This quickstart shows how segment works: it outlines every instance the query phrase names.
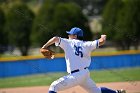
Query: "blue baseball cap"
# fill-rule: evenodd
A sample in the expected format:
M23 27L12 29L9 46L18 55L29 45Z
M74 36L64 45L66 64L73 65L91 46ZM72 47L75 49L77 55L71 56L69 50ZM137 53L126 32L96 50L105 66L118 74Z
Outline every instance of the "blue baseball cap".
M76 35L82 37L83 37L83 30L77 27L72 28L70 31L66 31L67 34L72 35Z

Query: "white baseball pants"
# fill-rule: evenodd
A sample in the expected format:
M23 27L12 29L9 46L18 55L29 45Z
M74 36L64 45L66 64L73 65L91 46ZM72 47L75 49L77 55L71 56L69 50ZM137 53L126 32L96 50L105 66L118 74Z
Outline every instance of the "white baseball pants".
M49 89L49 91L53 91L56 92L64 90L78 85L85 89L88 93L101 93L101 89L97 87L95 83L90 77L90 73L88 69L84 69L82 70L81 70L78 72L73 73L66 76L64 76L60 78L52 83Z

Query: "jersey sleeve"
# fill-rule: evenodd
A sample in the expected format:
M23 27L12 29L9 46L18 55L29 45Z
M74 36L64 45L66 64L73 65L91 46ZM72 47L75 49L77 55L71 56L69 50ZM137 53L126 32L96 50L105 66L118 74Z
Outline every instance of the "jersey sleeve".
M99 40L95 40L93 41L87 41L86 44L87 48L91 51L99 47Z
M67 47L68 41L68 40L64 38L59 37L59 42L55 42L55 46L59 46L63 49L65 49L66 45Z

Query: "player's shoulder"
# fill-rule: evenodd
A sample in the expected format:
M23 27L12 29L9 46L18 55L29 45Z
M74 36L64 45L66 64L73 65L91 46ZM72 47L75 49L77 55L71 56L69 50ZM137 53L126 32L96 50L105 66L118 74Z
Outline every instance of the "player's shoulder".
M80 41L76 39L72 39L62 38L60 39L70 42L78 42Z
M94 41L83 41L84 46L85 45L89 45L92 44L96 42L96 40L92 40Z
M67 43L66 42L68 43L71 42L69 39L60 37L60 41L63 42Z
M97 41L95 40L91 41L82 41L85 43L89 43Z
M59 37L61 40L65 40L68 41L68 39L67 38Z
M72 38L71 42L80 43L84 43L84 41L83 40L73 39Z
M83 41L81 42L86 44L87 43L93 42L91 41Z

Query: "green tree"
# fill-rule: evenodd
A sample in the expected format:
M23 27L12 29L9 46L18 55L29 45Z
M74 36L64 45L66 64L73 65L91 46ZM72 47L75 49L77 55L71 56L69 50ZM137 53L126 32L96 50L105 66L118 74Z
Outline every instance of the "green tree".
M28 54L28 52L30 45L30 39L32 24L34 16L33 12L24 4L19 3L14 5L9 9L9 10L7 14L6 20L7 19L5 30L6 30L8 34L8 38L11 45L17 46L21 52L22 55L24 56Z
M52 19L54 13L54 9L56 5L55 1L51 0L48 0L45 2L44 3L40 9L35 19L33 26L31 40L32 38L33 45L38 46L38 45L41 46L49 39L53 36L52 35L50 32L52 32L52 29L50 29L50 24L53 19L53 17Z
M128 50L132 44L135 46L135 49L138 49L138 47L140 39L140 30L139 32L140 28L139 26L140 24L140 15L139 11L140 7L140 1L138 0L132 0L134 1L129 0L125 0L124 4L125 2L125 4L124 8L120 11L118 16L117 27L118 27L120 31L117 34L116 32L115 38L119 43L120 41L121 46L123 46L123 50L124 49Z
M0 0L0 5L1 3L5 3L9 0Z
M102 14L103 20L102 22L103 26L103 33L107 34L109 39L110 39L110 40L114 38L114 34L115 35L117 31L116 24L118 12L122 9L123 5L123 4L122 0L109 0L105 7L104 11L103 12L103 16Z
M100 15L102 11L104 6L108 0L57 0L57 2L69 3L70 2L76 3L82 10L84 13L85 14L88 16L99 15Z
M111 40L116 43L119 47L117 47L117 48L125 50L129 50L131 45L135 46L135 49L138 49L138 47L140 40L140 26L139 28L140 22L140 15L139 11L140 7L140 1L138 0L110 0L107 4L104 11L103 16L103 32L107 34L110 40Z
M89 16L100 15L101 14L103 9L105 5L108 0L68 0L74 2L79 5L84 13Z
M32 39L34 43L35 41L37 46L37 44L42 46L44 43L52 37L56 35L64 37L66 37L66 32L68 29L69 31L71 27L77 26L84 30L85 31L85 35L86 39L87 40L91 39L92 35L90 31L88 26L88 22L86 18L82 13L81 9L76 4L72 3L59 3L55 2L52 0L47 0L46 3L44 3L39 12L35 20L35 21L34 25L32 34L33 32Z
M66 31L71 29L71 28L76 26L81 28L82 29L83 29L85 36L85 40L91 40L92 36L92 34L89 29L88 22L87 18L83 15L81 10L79 6L78 6L74 3L60 3L56 6L55 10L52 23L52 28L50 29L53 29L53 32L54 30L56 34L62 37L67 37Z
M7 34L6 36L4 30L5 20L5 16L4 12L0 7L0 53L3 53L8 43L7 40L7 36L6 38Z

